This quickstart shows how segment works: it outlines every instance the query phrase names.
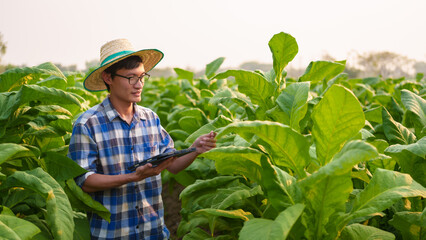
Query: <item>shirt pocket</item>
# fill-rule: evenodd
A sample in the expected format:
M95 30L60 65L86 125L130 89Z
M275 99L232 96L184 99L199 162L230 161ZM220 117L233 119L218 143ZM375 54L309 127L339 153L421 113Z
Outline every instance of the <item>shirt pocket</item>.
M141 144L134 146L135 150L133 154L134 158L133 164L132 162L131 165L142 162L143 161L153 157L159 154L159 145L158 143L155 143L151 144Z

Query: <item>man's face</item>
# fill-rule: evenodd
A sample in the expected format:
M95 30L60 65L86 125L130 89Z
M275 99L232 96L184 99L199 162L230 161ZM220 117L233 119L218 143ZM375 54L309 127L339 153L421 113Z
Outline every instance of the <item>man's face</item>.
M112 75L111 78L110 89L110 93L111 97L118 98L116 99L125 102L137 102L141 101L141 94L143 89L144 83L140 81L133 85L129 84L129 80L123 77ZM127 77L139 77L143 75L145 71L143 64L140 64L139 67L132 69L121 69L117 70L116 74Z

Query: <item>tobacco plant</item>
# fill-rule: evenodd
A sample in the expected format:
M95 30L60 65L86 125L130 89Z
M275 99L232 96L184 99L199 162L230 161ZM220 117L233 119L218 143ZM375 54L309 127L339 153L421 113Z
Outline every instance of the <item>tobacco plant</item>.
M422 75L413 80L372 78L350 80L344 72L345 61L330 62L324 61L311 62L302 76L297 79L286 79L285 67L294 57L298 51L295 39L284 33L274 35L269 44L273 57L273 69L266 73L258 71L231 70L215 75L211 81L233 77L236 85L218 92L211 100L217 103L234 103L240 106L239 118L224 126L204 125L196 133L201 134L214 129L221 146L204 154L205 158L214 160L218 176L210 179L196 181L181 193L183 219L179 227L179 234L185 239L376 239L392 239L396 238L421 239L425 237L425 186L426 120L425 82Z
M75 81L82 78L81 74L76 74L65 76L54 64L46 63L35 67L18 68L7 71L0 75L0 230L2 237L9 239L89 239L89 225L84 211L91 210L108 220L110 215L108 210L85 193L76 184L73 179L86 171L66 156L69 138L72 130L72 121L79 113L98 101L99 97L81 89L81 81Z

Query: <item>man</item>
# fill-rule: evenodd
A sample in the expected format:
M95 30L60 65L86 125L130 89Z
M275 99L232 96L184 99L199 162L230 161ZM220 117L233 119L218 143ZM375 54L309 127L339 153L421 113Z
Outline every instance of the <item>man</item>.
M134 51L130 43L124 39L119 39L107 43L101 47L101 66L85 78L84 87L91 91L98 91L107 89L111 94L101 103L84 112L74 123L72 136L70 142L68 156L89 172L75 179L77 183L86 192L91 194L93 198L103 204L111 213L111 219L110 224L94 213L87 213L90 223L92 239L165 239L169 238L169 232L164 223L164 213L161 195L161 172L165 169L175 174L189 166L198 155L211 149L216 146L215 136L213 132L199 137L192 145L196 151L177 158L171 158L155 167L150 164L138 167L134 172L128 170L129 167L143 160L159 154L174 151L173 140L160 124L158 116L151 110L135 104L141 101L141 95L144 83L149 77L148 72L164 57L160 51L153 49Z

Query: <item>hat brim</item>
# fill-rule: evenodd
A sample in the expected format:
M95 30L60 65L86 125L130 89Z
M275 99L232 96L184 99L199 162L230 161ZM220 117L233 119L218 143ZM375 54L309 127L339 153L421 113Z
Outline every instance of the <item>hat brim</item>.
M89 91L102 91L107 89L107 88L101 76L102 72L109 67L115 63L124 59L131 56L140 56L146 72L148 72L156 66L162 59L164 55L162 52L156 49L145 49L129 53L124 54L102 65L93 71L88 75L84 81L84 88Z

